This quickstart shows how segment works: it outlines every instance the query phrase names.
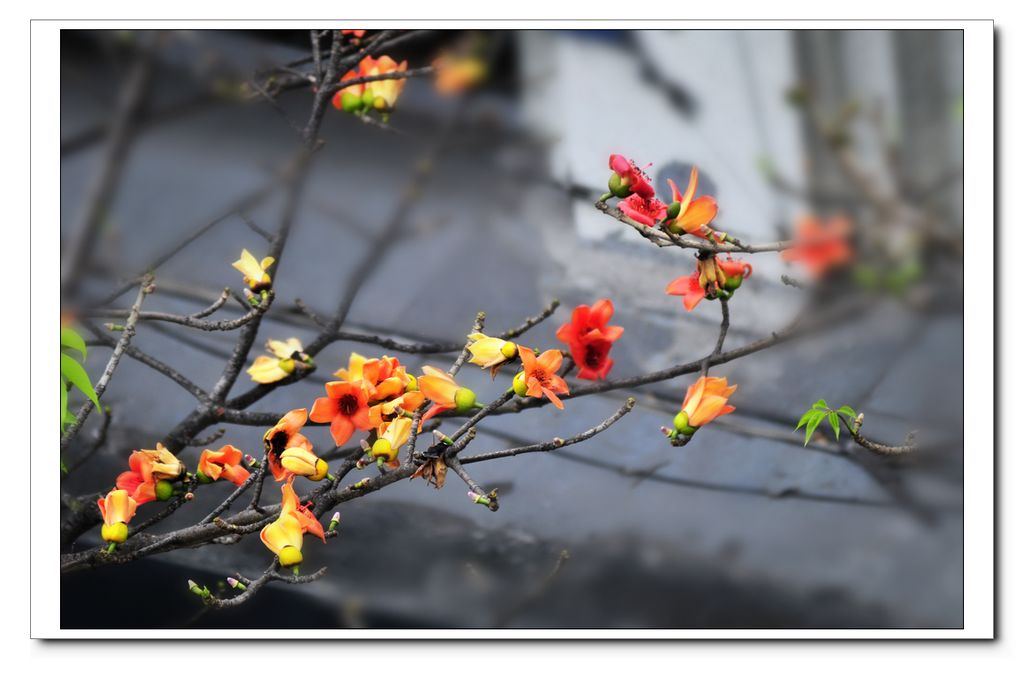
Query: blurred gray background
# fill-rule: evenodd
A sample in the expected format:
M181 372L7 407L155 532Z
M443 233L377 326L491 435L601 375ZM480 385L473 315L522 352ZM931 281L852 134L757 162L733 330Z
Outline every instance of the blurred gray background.
M712 370L738 384L735 413L704 428L686 448L672 448L658 431L678 410L689 376L639 390L640 406L608 432L575 447L476 465L472 472L483 488L498 487L503 501L497 514L469 503L457 477L438 492L421 481L403 482L342 507L341 538L306 547L308 568L329 565L329 575L309 587L270 586L239 610L204 613L184 584L189 577L209 586L235 572L256 575L267 558L256 534L235 545L182 551L126 566L62 578L63 626L123 626L128 605L138 627L508 626L523 627L960 627L963 621L962 264L945 307L923 309L896 298L881 298L870 313L822 335L774 348ZM611 297L626 333L613 350L616 378L702 357L714 343L720 317L711 303L689 313L663 292L666 282L693 269L690 253L658 249L592 207L608 179L607 155L621 152L649 169L659 191L698 165L702 191L717 197L721 227L747 241L776 240L802 215L823 208L816 196L849 189L823 144L785 94L800 82L830 111L855 100L884 112L881 129L855 127L854 153L881 177L888 161L877 139L900 147L907 184L941 187L927 196L948 238L962 238L962 189L954 174L962 162L962 34L954 31L713 31L518 31L505 34L492 78L474 98L456 136L442 149L424 196L406 218L403 235L364 283L345 326L408 338L460 339L482 309L492 333L517 324L556 297L563 303L553 319L526 334L532 345L547 348L575 305ZM147 116L133 137L86 292L99 295L266 178L294 144L294 135L272 106L206 99L218 74L307 56L306 32L178 32L162 51ZM385 130L331 109L303 207L275 281L277 301L260 338L313 337L316 330L287 308L296 296L323 312L335 306L347 274L390 215L417 159L455 104L435 94L428 80L411 80ZM64 32L60 80L62 126L61 227L65 240L103 155L102 123L110 117L140 34ZM62 492L81 495L108 487L133 448L152 448L192 407L191 395L141 364L124 360L104 399L114 413L108 441L62 481ZM265 245L239 218L230 218L162 267L148 309L192 313L240 280L230 264L243 246L258 254ZM866 412L865 433L896 444L913 428L921 439L947 441L922 464L891 463L821 437L806 448L792 426L820 398ZM755 273L734 298L727 349L766 335L800 312L806 292L781 284L785 263L772 253L749 257ZM482 451L582 432L611 414L630 394L613 392L568 402L564 413L550 408L486 420L470 450ZM211 386L236 335L141 324L135 342L203 386ZM322 393L322 380L311 379L275 392L255 408L264 412L307 406ZM215 485L165 523L167 529L196 521L231 490ZM342 366L351 350L377 356L373 346L338 343L317 357L320 378ZM441 31L403 49L412 66L425 64L450 35ZM506 387L469 365L460 376L488 401ZM258 455L262 429L230 426L223 440ZM304 122L311 93L297 89L278 100L287 113ZM156 597L147 606L106 596L111 588L143 586ZM273 200L249 212L255 222L271 229L280 205ZM110 353L96 346L86 368L98 375ZM447 364L449 357L401 356L406 365ZM67 459L75 467L96 421ZM785 191L764 171L767 164L791 186ZM99 544L94 532L79 540L78 548ZM326 449L326 429L310 433ZM192 466L201 450L180 454Z

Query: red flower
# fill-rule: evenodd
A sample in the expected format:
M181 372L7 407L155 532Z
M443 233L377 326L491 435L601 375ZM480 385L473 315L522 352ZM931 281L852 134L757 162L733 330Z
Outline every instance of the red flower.
M655 193L648 178L640 168L632 161L619 154L611 154L609 161L609 167L618 176L618 180L623 188L644 198L653 198ZM618 197L625 197L625 192Z
M368 392L361 382L350 382L332 381L325 385L327 397L317 399L314 403L309 416L310 420L319 423L330 423L330 431L335 444L340 446L347 442L355 429L368 430L372 428L369 417Z
M667 206L656 197L643 197L637 192L618 202L617 208L631 219L647 226L652 226L659 221L665 218L667 211Z
M804 217L797 224L795 246L781 252L785 261L801 261L813 278L820 278L831 269L845 265L852 260L853 254L848 241L850 226L848 219L842 216L836 216L825 222L814 217Z
M666 288L666 294L679 296L683 296L683 304L687 311L692 311L705 297L705 292L704 288L700 283L699 272L695 272L689 275L677 278L668 284Z
M624 328L620 326L611 326L607 324L614 312L613 303L607 299L601 299L592 306L580 305L574 311L570 322L563 324L556 333L557 338L568 345L574 361L579 368L577 378L589 380L604 379L614 364L613 360L608 357L612 344L622 336Z

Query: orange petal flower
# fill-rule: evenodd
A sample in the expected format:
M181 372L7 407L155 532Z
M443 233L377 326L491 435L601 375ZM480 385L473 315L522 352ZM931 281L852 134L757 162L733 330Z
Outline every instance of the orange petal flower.
M310 412L310 420L319 423L330 423L331 434L335 444L340 446L347 442L355 430L368 430L372 427L369 420L368 393L362 382L353 382L332 381L325 385L327 396L316 400Z
M375 428L395 418L398 414L399 409L406 412L412 412L419 408L427 397L420 391L409 391L398 397L390 400L384 401L370 407L369 416L371 424Z
M450 375L445 372L431 366L423 366L423 376L418 379L420 391L436 405L440 405L449 408L455 408L455 395L460 387Z
M275 479L279 482L285 479L289 472L280 464L280 455L288 448L302 448L312 452L313 447L310 441L298 431L307 423L307 412L305 408L293 409L280 419L278 423L264 434L263 440L270 470Z
M666 221L666 225L676 232L684 231L690 234L710 238L715 234L708 226L717 214L718 209L715 199L710 196L704 196L694 199L698 181L698 171L696 166L692 167L688 186L685 194L681 193L673 180L668 180L673 196L673 201L680 204L679 214L673 219Z
M836 216L826 221L809 216L803 218L797 223L795 242L795 246L782 252L783 259L789 262L800 261L807 269L812 278L820 278L831 270L848 264L853 258L853 252L849 243L850 221L844 216Z
M688 388L682 407L682 412L686 413L689 426L695 428L707 423L718 417L735 411L735 407L727 404L727 400L737 389L737 385L729 386L726 377L701 377Z
M266 546L277 555L282 566L289 567L300 564L303 560L301 551L304 533L311 532L325 541L323 527L308 508L300 505L298 497L293 488L294 478L290 478L286 484L282 486L282 504L280 516L272 523L263 528L260 534L261 539Z
M219 450L205 449L201 454L198 464L198 471L208 478L214 481L222 478L237 485L242 485L249 477L249 471L241 465L243 455L242 451L231 445L224 445Z
M135 514L138 502L131 498L126 490L116 489L109 492L106 496L97 500L97 504L101 513L104 523L101 532L103 539L112 543L123 543L127 537L127 524Z
M555 334L557 338L568 345L574 361L579 368L577 378L590 380L604 379L615 363L608 355L614 342L621 338L625 328L618 326L607 325L614 313L614 307L610 299L603 299L596 302L593 306L581 305L574 310L571 321L562 325Z
M519 346L519 352L524 369L526 388L526 394L535 397L546 397L560 409L564 409L564 405L556 394L568 394L569 390L567 384L557 373L563 361L561 350L553 349L543 352L538 358L532 350L524 346Z

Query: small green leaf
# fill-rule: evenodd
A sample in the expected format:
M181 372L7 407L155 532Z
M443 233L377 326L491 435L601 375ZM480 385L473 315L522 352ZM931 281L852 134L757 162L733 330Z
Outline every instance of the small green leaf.
M828 410L829 408L827 403L824 399L820 399L812 406L816 409L821 409Z
M63 422L65 425L77 423L77 418L74 414L67 410L64 414Z
M855 410L851 406L845 405L838 410L839 413L851 418L856 418L857 414Z
M76 332L70 328L61 328L61 346L70 348L78 351L81 355L83 360L87 357L87 348L84 339Z
M815 411L807 424L804 446L806 446L809 442L814 432L824 418L827 414L827 412L821 411Z
M839 417L837 413L833 411L828 413L828 420L835 434L837 442L840 437L840 430Z
M814 410L809 410L803 414L795 428L794 431L798 430L806 424L814 413Z
M68 413L67 406L67 387L63 377L61 380L61 432L63 433Z
M61 354L61 374L93 402L96 407L100 407L99 401L91 384L87 373L81 365L72 358L65 354Z

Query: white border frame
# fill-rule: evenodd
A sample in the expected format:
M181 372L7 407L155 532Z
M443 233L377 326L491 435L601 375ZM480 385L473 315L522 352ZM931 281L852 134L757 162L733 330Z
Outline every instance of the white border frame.
M627 639L980 639L994 638L994 455L994 428L980 425L971 430L970 462L964 468L964 629L946 630L423 630L245 630L244 638L306 638ZM965 262L991 259L990 241L994 235L994 29L992 21L610 21L602 23L574 21L487 21L469 22L479 28L778 29L958 29L964 31L964 205L971 205L971 238L965 239ZM60 275L55 275L59 243L60 203L59 105L52 100L52 80L59 71L59 29L140 28L266 29L282 27L283 21L37 21L31 23L31 273L32 343L36 346L56 345ZM204 638L202 630L61 630L60 623L59 535L52 527L59 522L59 506L52 498L55 491L53 449L42 441L55 440L50 412L56 410L56 391L46 388L53 365L49 352L36 350L31 355L31 371L42 387L31 389L31 428L33 447L31 458L31 604L31 637L36 638ZM981 364L991 356L994 362L994 306L975 299L964 308L965 354L974 356L975 369L964 373L965 420L988 421L992 416L994 365ZM448 21L288 21L288 28L362 26L377 28L465 28L468 22Z

